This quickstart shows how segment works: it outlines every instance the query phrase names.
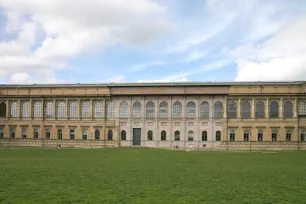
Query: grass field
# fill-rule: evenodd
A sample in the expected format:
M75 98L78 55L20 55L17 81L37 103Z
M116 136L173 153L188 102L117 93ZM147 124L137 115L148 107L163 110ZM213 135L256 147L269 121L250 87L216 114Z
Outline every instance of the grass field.
M155 149L137 148L122 148L87 150L77 149L26 149L12 149L8 150L0 149L0 203L134 203L251 203L306 203L306 152L282 152L272 153L250 152L187 152Z

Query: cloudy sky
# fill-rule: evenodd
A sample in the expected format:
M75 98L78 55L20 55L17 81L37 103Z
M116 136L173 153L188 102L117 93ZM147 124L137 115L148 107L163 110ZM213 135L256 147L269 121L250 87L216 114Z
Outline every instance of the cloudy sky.
M116 0L0 0L0 83L84 83L129 82L206 81L231 81L306 80L306 0L300 0Z

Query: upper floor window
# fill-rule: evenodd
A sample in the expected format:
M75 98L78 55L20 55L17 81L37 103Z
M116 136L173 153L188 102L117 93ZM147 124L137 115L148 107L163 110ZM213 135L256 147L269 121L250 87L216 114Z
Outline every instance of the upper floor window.
M278 118L279 116L279 105L277 101L272 101L270 104L270 118Z
M0 117L6 117L6 104L3 102L1 102L0 105Z
M30 103L27 101L26 101L22 103L22 117L25 118L29 118L30 116Z
M177 101L177 103L176 101L173 105L173 110L172 115L174 118L178 118L182 116L182 107L181 103Z
M161 102L160 105L159 116L162 118L167 118L168 116L168 103L166 102Z
M102 101L96 101L94 104L94 118L102 118L103 116L103 105Z
M146 118L153 119L155 116L155 107L154 103L150 101L150 102L147 103L146 108Z
M265 105L263 101L258 101L256 104L256 118L265 118Z
M115 115L114 110L114 103L111 101L107 103L106 108L107 109L106 114L107 119L111 119L110 120L114 119L114 113Z
M83 118L87 118L90 117L90 103L88 102L84 102L81 107L81 115Z
M284 118L292 118L293 116L293 105L291 101L286 101L284 104Z
M306 116L306 101L302 101L300 102L299 103L299 107L298 111L299 115Z
M69 117L72 118L78 118L78 105L77 101L70 101L69 108Z
M18 117L19 113L19 109L18 104L17 102L12 102L14 103L11 103L10 109L10 113L11 117Z
M208 118L210 114L209 113L210 110L209 103L205 101L203 101L200 105L200 117L203 118Z
M128 106L127 102L124 101L120 103L120 110L119 115L120 113L120 118L128 118Z
M228 118L237 118L237 105L235 101L232 101L228 103Z
M67 116L66 111L66 105L64 101L58 101L57 104L57 117L59 118L63 118Z
M222 118L223 116L223 106L222 102L218 101L214 103L214 117L217 118Z
M196 104L192 101L191 101L187 103L187 113L186 111L187 117L195 117L196 115Z
M133 118L141 118L141 110L142 112L141 107L141 103L139 102L134 102L133 107L132 114L133 112Z
M248 101L244 101L242 104L242 118L245 119L250 119L251 117L251 106L249 102Z
M54 109L53 104L52 102L47 102L46 105L45 109L45 113L47 118L52 117L53 117L53 113Z
M41 118L42 116L42 103L39 101L35 101L33 107L34 111L33 109L33 114L34 118Z

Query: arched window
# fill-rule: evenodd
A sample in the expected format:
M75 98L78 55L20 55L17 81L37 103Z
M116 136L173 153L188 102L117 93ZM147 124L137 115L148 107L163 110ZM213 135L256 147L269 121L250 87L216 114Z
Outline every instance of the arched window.
M228 103L228 118L237 118L237 105L235 101L232 101Z
M168 103L166 102L161 102L160 104L160 108L159 112L160 110L159 114L160 118L167 118L168 116Z
M119 115L120 113L120 118L128 118L128 106L127 102L124 101L120 103L120 110Z
M70 136L70 140L74 140L75 138L75 131L76 130L72 129L70 131L69 138Z
M202 141L207 141L207 131L202 131Z
M13 117L18 117L19 113L19 110L17 102L13 102L10 106L10 116Z
M27 129L26 128L22 128L22 138L25 139L27 138Z
M146 118L150 119L154 119L155 115L155 107L154 103L150 101L150 102L147 103L146 108Z
M196 104L192 101L191 101L187 103L187 111L186 113L187 117L195 117L196 115Z
M95 140L100 140L100 130L96 129L95 132Z
M57 135L57 139L60 140L62 139L62 130L60 129L58 129Z
M69 105L69 117L73 119L74 118L78 118L78 105L77 101L71 101Z
M134 102L132 111L133 117L134 118L141 118L141 103L139 102Z
M53 109L54 111L53 103L51 102L47 102L46 105L45 109L46 117L48 118L53 117Z
M251 106L249 102L248 101L244 101L242 104L242 114L241 114L243 119L250 119L251 117Z
M47 130L46 128L45 135L45 139L49 139L47 140L51 139L51 132L49 128Z
M150 129L148 132L148 139L149 141L153 140L153 133Z
M284 104L284 118L292 118L293 116L293 105L291 101L286 101Z
M82 118L86 118L90 117L90 103L88 102L84 102L81 107L81 114Z
M222 102L218 101L214 103L214 117L217 118L222 118L223 116L223 106Z
M34 128L33 133L33 137L34 139L38 139L39 135L38 129L36 128Z
M42 103L39 101L35 101L34 103L33 110L33 114L34 118L41 118L42 116L42 110L41 112L42 108Z
M67 113L66 115L66 106L64 101L58 101L57 104L57 116L58 118L62 118L66 117Z
M279 105L277 101L272 101L270 104L270 118L278 118L279 116Z
M103 118L103 105L102 101L96 101L94 104L94 111L93 109L94 113L94 118Z
M1 102L0 107L0 117L6 117L6 104L3 102Z
M82 134L82 138L83 140L87 140L88 138L88 134L87 130L83 130Z
M216 131L216 141L221 141L221 132L220 131Z
M112 130L108 130L108 140L113 140L113 131Z
M106 116L108 120L110 120L114 119L114 103L112 102L108 102L107 105L106 109L107 108Z
M194 132L193 131L189 131L188 134L188 141L193 141L194 139Z
M126 132L127 131L123 130L121 132L121 140L126 140Z
M162 131L161 134L161 140L164 141L166 140L166 131Z
M263 101L258 101L256 104L256 118L265 118L265 105Z
M172 114L173 118L180 118L182 115L182 107L181 103L177 101L177 103L176 101L173 105L173 110Z
M205 101L203 101L200 105L200 117L203 118L209 118L210 113L209 112L210 110L209 103Z
M30 116L30 103L27 101L25 101L22 105L22 117L25 118L29 118Z
M175 131L175 141L179 141L180 139L180 131L176 130L178 131Z

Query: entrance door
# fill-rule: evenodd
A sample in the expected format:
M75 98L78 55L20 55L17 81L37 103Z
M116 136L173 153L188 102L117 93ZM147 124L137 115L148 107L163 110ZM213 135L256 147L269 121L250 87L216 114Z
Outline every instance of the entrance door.
M141 143L141 129L139 128L133 128L133 145L140 145Z

